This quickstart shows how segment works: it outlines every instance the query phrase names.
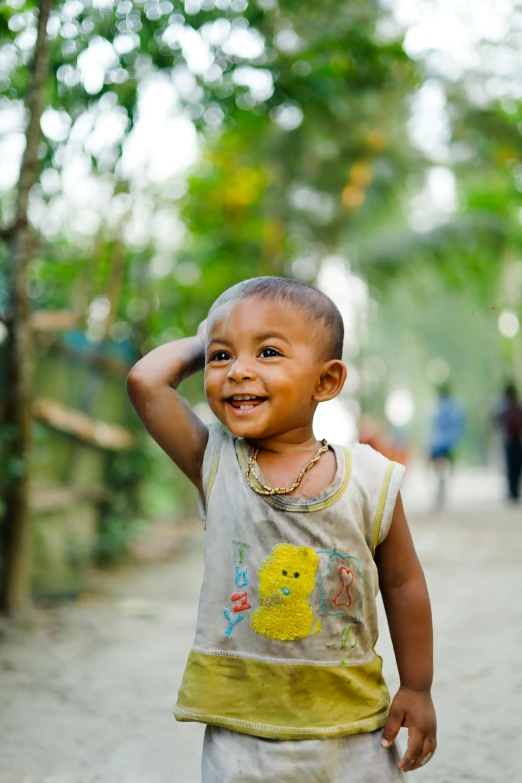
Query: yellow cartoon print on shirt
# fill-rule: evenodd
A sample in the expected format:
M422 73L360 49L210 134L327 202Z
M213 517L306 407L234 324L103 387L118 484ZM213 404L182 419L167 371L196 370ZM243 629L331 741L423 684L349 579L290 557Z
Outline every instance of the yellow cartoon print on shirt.
M319 558L315 551L308 547L283 543L275 546L270 554L261 564L259 570L259 595L260 607L252 614L252 626L255 632L265 637L285 641L297 640L319 633L321 629L321 620L317 620L313 629L313 611L307 600L315 587L315 577L319 563Z

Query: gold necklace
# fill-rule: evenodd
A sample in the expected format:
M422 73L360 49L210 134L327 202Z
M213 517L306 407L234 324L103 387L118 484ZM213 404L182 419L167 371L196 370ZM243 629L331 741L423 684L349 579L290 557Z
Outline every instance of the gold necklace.
M297 476L292 486L287 488L283 487L276 488L268 486L262 482L254 468L259 450L259 446L255 448L248 461L246 472L246 478L251 488L258 494L263 495L288 494L294 491L300 484L304 476L313 466L320 459L321 455L327 451L329 447L325 438L321 442L321 446L315 455L304 467ZM251 473L258 483L264 489L259 489L251 480Z

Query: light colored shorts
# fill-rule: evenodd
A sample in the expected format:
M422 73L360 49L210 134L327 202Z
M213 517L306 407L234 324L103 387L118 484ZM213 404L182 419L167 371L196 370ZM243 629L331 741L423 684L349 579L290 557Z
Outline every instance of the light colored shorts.
M381 730L369 733L324 740L281 741L256 737L231 731L227 729L207 725L204 740L202 762L202 783L297 783L398 783L404 780L404 774L396 768L401 754L396 742L389 750L380 745Z

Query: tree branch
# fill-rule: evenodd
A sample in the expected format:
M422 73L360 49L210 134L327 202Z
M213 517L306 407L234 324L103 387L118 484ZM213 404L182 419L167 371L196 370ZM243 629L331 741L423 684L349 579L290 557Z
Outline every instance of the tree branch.
M11 272L7 320L9 329L6 347L6 390L5 423L11 427L14 435L5 464L18 464L17 475L11 475L5 498L4 519L0 529L1 540L0 545L4 561L0 579L0 607L8 611L24 611L30 603L31 573L31 533L29 499L29 482L32 416L32 339L27 292L27 268L33 249L27 212L30 191L37 181L39 173L38 148L41 136L40 122L43 109L43 89L48 70L47 41L46 31L52 0L40 0L36 43L30 73L30 88L27 100L29 119L26 131L26 146L22 157L18 189L17 208L11 240Z

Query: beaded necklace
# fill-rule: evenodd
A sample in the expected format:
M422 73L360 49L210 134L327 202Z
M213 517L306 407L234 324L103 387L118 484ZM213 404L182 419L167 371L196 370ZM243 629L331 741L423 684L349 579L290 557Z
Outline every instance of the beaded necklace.
M291 487L282 487L276 488L268 486L262 482L254 467L260 447L255 448L248 461L246 472L246 478L251 488L257 493L261 495L289 494L295 490L300 484L305 475L329 448L327 441L323 439L320 447L315 455L300 471ZM259 489L250 479L252 474L262 489Z

